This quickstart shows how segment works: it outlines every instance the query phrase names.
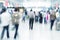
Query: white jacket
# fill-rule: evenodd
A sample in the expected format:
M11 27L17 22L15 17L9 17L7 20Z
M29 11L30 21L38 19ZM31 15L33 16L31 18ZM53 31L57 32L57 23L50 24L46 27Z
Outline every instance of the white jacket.
M9 25L9 24L11 20L11 15L7 12L5 12L1 14L1 27Z
M35 16L33 11L28 13L30 19L31 18L33 17L34 19Z

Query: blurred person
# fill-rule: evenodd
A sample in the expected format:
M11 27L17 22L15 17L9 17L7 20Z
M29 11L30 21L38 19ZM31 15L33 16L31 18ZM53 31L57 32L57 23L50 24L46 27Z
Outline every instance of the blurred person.
M43 21L43 16L41 12L39 12L39 23L42 23Z
M4 33L6 30L7 32L7 38L9 38L9 26L11 19L11 15L7 12L6 8L2 8L1 20L1 27L3 27L3 30L1 35L1 39L3 39Z
M57 19L60 15L59 11L57 9L56 11L56 17Z
M60 17L60 13L57 9L56 11L56 19L58 22Z
M56 18L56 12L52 10L52 13L50 15L50 20L51 24L50 28L52 31L52 28L54 24L54 22Z
M27 10L25 8L25 15L27 15Z
M16 29L14 37L15 40L18 34L19 22L20 16L19 12L19 8L15 8L14 13L12 15L12 23L14 26L13 30L14 29Z
M48 13L44 12L44 24L47 24L47 14Z
M47 14L46 17L47 23L51 22L50 21L50 11L48 10L46 14Z
M25 16L26 18L25 13L23 13L23 18L22 19L25 23Z
M29 15L28 13L29 17L29 29L33 30L33 28L34 18L35 16L33 11L32 10L31 8Z
M25 23L25 19L27 15L27 10L25 9L23 13L23 19L22 19Z
M38 12L34 12L35 14L35 22L38 22Z
M22 19L25 23L25 19L27 15L27 11L25 10L22 15L23 17Z

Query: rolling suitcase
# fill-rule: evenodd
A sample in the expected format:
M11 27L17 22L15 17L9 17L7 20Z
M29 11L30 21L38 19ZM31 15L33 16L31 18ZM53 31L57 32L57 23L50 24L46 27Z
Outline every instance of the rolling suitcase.
M57 22L56 26L56 30L59 31L60 31L60 22Z
M56 26L56 30L59 31L60 31L60 19L58 18L57 17Z

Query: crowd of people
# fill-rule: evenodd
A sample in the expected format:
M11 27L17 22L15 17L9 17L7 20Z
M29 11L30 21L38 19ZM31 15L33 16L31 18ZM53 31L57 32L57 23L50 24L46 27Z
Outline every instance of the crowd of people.
M5 30L7 31L7 38L9 38L9 25L11 21L12 23L15 27L13 29L15 28L16 29L14 37L15 40L16 38L18 33L19 23L19 19L20 21L21 17L24 22L26 19L26 15L28 17L29 21L29 29L33 30L33 25L35 21L35 23L39 22L41 25L42 23L47 24L49 21L51 23L50 26L51 24L50 29L51 30L52 30L54 23L55 20L59 18L59 12L60 14L59 8L55 9L50 10L52 11L48 10L43 12L39 11L40 12L33 11L33 9L32 9L28 12L25 8L25 10L21 12L19 9L20 8L15 8L13 13L12 11L12 14L9 13L6 8L2 8L1 12L0 13L0 26L3 27L2 35L1 36L1 40L3 38Z

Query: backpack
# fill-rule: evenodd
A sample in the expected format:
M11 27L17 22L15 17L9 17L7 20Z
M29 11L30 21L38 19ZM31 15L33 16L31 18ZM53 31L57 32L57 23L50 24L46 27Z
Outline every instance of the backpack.
M12 16L12 23L15 24L19 24L19 20L20 18L19 13L13 13Z

